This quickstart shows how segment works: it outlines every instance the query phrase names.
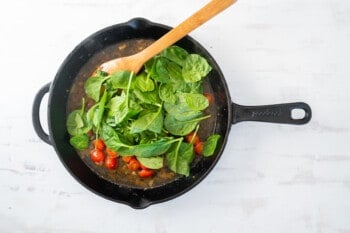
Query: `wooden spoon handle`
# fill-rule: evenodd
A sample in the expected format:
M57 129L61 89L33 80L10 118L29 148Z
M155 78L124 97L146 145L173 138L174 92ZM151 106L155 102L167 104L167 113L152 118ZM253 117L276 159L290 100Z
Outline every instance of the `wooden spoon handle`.
M145 62L176 42L201 25L237 1L235 0L211 0L210 2L191 16L174 28L167 33L148 47L142 51L139 55L144 62Z

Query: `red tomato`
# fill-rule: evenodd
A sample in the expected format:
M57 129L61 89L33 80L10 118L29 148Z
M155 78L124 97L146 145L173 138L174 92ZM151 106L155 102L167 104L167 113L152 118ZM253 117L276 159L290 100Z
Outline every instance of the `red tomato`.
M110 157L114 158L118 157L118 153L115 151L108 148L106 150L107 155Z
M154 171L150 169L142 169L142 170L138 172L138 175L142 178L146 178L150 177L154 175Z
M128 164L128 168L132 171L136 171L140 169L140 164L138 160L134 157L132 158L131 159Z
M194 150L196 154L202 155L203 150L204 142L200 142L198 143L194 146Z
M105 159L105 155L103 151L96 149L94 149L90 151L90 157L93 162L97 164L101 164L104 160Z
M198 135L197 133L194 137L195 132L193 130L192 132L188 134L185 138L188 143L190 143L192 141L193 144L195 145L200 142L200 140Z
M108 157L106 158L104 164L106 168L112 170L116 168L117 166L117 158L115 157L106 156Z
M130 161L133 157L134 156L122 156L122 160L127 163L131 162Z
M207 99L209 103L209 105L213 103L214 99L213 95L209 93L205 93L204 95Z
M106 147L105 144L102 139L96 139L94 142L95 149L97 149L103 151L105 148Z

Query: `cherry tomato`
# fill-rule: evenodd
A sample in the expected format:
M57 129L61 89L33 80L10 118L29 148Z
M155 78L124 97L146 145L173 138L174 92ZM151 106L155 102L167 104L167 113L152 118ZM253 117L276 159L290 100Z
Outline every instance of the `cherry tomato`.
M134 157L129 161L128 166L129 170L134 171L136 171L140 169L140 164L138 160Z
M194 146L194 150L196 154L202 155L203 150L204 142L199 142Z
M188 134L185 138L188 143L190 143L192 141L193 144L195 145L200 142L199 136L197 135L198 134L194 135L195 133L193 130L192 132Z
M207 99L209 103L209 105L213 103L214 99L213 95L209 93L205 93L204 95Z
M146 178L150 177L154 175L154 171L150 169L142 169L142 170L138 172L138 175L142 178Z
M127 163L131 162L130 161L133 157L134 156L122 156L122 160Z
M115 157L106 156L108 157L106 158L104 164L106 168L112 170L116 168L117 166L117 158Z
M111 149L107 148L106 147L106 152L108 156L114 158L118 157L118 153L115 151Z
M90 157L93 162L97 164L101 164L104 160L105 159L105 155L103 151L96 149L94 149L90 151Z
M102 139L96 139L94 142L95 149L97 149L103 151L105 148L106 147L105 144Z

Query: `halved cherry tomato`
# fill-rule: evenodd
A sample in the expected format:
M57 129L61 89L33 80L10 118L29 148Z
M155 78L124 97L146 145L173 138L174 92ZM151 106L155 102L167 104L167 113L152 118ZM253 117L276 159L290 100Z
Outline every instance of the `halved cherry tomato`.
M108 157L106 158L104 164L106 168L112 170L116 168L117 166L117 158L115 157L106 156Z
M104 160L105 159L105 155L103 151L102 150L94 149L90 151L90 157L93 162L97 164L101 164Z
M209 105L213 103L214 99L213 95L209 93L204 93L204 95L207 99L209 103Z
M203 150L204 142L200 142L198 143L194 146L194 150L196 154L202 155Z
M185 138L188 143L193 142L191 143L195 145L200 142L199 136L196 134L195 133L193 130L192 132L188 134Z
M150 177L154 175L154 171L150 169L142 169L142 170L138 172L138 175L142 178L146 178Z
M104 150L106 146L105 145L105 144L102 139L99 139L99 138L95 140L94 143L95 149L102 150Z
M111 149L107 148L106 147L106 152L108 156L114 158L118 157L118 153L115 151Z
M122 156L122 160L127 163L131 162L130 161L133 157L134 156Z
M128 168L132 171L136 171L140 169L140 162L134 157L132 158L131 159L128 164Z

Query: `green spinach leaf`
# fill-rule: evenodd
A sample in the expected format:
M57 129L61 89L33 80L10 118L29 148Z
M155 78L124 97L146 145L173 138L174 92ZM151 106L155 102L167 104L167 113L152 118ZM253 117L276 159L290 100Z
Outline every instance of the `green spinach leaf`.
M193 145L185 143L181 141L175 146L175 144L166 155L166 157L167 163L170 169L176 173L188 176L190 172L190 165L194 158L194 156Z
M204 95L200 94L190 93L181 93L180 96L184 99L183 103L184 101L189 109L196 111L200 111L206 109L209 105L209 103L207 99Z
M136 87L142 92L154 91L155 85L152 79L150 79L150 75L148 75L145 73L141 73L136 77L135 86Z
M69 134L73 136L83 134L88 132L91 128L87 122L86 118L86 114L82 114L81 110L73 110L68 116L66 124L67 130Z
M88 78L85 84L85 91L87 95L87 96L91 98L97 102L99 101L100 97L102 84L108 79L109 79L109 76L106 77L102 76L93 76L89 78Z
M206 59L196 54L190 54L186 59L182 70L182 74L185 82L189 82L190 83L199 81L204 77L210 72L212 68L211 67L206 60Z
M159 169L163 167L163 157L159 156L155 157L147 157L149 158L139 157L137 158L140 163L146 167L150 169Z
M204 146L203 147L203 156L208 157L213 155L217 146L219 139L220 141L221 136L217 134L215 134L210 136L209 136L205 142Z
M145 103L159 106L161 103L161 101L159 97L159 91L156 89L152 90L154 91L143 92L137 89L135 89L133 93L141 102Z
M176 142L173 140L163 140L155 142L152 143L140 144L128 147L122 148L121 148L117 151L122 155L131 155L129 154L135 155L139 157L147 157L158 156L166 153L170 147L173 142Z
M172 86L171 84L161 84L159 88L159 95L160 99L171 104L175 104L176 100L177 100L177 96L175 95L175 91Z
M73 136L70 139L70 143L75 149L80 150L87 149L89 145L89 137L85 134L81 134Z
M183 66L186 59L189 55L187 51L182 48L178 46L171 46L169 47L163 51L161 55L170 60L181 66Z
M128 87L130 77L133 80L134 80L133 78L134 74L128 71L119 71L110 75L110 82L111 82L113 87L116 89L120 88L121 89L127 89ZM130 86L131 90L133 88L133 84L131 84ZM131 77L129 76L133 76Z
M182 104L179 102L175 103L177 104L173 104L166 102L165 101L164 106L165 110L173 117L177 120L181 121L185 121L193 119L202 115L202 112L200 111L195 111L191 109L184 104Z
M195 129L195 128L200 121L209 117L211 116L206 116L189 120L184 121L180 121L176 119L176 118L169 114L167 114L164 120L164 125L165 129L171 133L171 134L180 136L184 136L188 134Z
M163 117L162 112L160 107L157 112L147 111L140 115L140 117L132 123L131 128L131 133L139 133L145 130L150 130L156 133L160 133L163 127Z

